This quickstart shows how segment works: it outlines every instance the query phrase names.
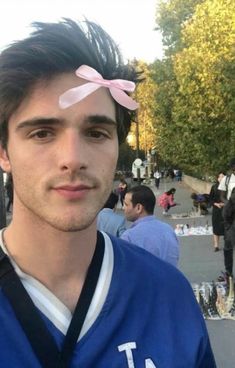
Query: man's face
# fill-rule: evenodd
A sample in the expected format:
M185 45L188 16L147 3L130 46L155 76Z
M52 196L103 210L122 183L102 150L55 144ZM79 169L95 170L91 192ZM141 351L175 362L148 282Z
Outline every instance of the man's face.
M132 201L132 193L126 193L125 197L124 198L124 212L125 216L128 221L132 221L132 222L138 219L138 215L137 206L134 207Z
M12 172L14 184L14 216L24 216L31 220L46 223L55 228L64 231L75 231L84 229L93 223L98 212L102 207L112 187L114 173L118 155L118 144L114 104L107 88L100 88L80 102L64 110L60 109L58 104L59 96L67 90L85 82L72 74L63 74L46 84L38 84L29 96L22 103L9 120L9 135L7 152L1 149L0 154L0 162L4 171Z

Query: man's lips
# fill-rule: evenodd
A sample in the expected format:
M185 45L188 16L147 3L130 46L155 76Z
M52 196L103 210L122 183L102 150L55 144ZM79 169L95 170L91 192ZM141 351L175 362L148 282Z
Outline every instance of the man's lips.
M81 184L79 185L62 185L54 187L53 190L54 190L60 195L68 199L79 199L84 197L92 188L91 186Z

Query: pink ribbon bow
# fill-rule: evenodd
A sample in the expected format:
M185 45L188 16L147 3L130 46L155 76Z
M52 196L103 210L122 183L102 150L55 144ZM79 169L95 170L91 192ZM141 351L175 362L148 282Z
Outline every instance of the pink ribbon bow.
M75 74L79 77L83 79L88 80L89 82L68 90L59 97L59 104L60 108L65 109L76 103L80 101L101 87L105 87L109 89L112 96L119 104L131 110L135 110L140 105L123 91L133 92L135 89L135 83L131 81L119 79L107 80L102 77L96 70L86 65L82 65L76 70Z

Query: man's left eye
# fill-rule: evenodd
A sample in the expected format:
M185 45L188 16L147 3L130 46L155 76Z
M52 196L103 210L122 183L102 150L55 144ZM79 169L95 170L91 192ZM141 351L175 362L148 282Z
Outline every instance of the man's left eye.
M48 138L46 137L50 136L50 132L46 131L47 130L43 130L38 132L34 135L37 136L39 138Z
M109 136L107 132L101 131L99 131L95 130L97 131L90 131L87 133L88 137L100 139L103 138L108 138Z

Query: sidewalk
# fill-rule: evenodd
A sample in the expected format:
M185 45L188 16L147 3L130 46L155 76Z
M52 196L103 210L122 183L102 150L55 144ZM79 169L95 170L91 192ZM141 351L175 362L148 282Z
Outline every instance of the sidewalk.
M221 250L218 252L214 252L212 242L212 235L200 235L196 236L182 236L178 237L180 244L180 257L179 268L191 283L197 282L217 280L217 277L224 268L223 263L223 239L220 240L220 246ZM223 320L215 321L207 320L206 322L211 342L218 368L231 368L235 367L235 351L234 347L235 337L235 321L229 320ZM163 192L168 190L173 187L176 187L175 201L181 204L170 209L169 214L178 214L186 212L191 212L192 208L192 200L190 197L192 190L183 183L165 181L161 183L158 192L154 186L154 183L150 186L157 197ZM157 206L155 213L159 219L170 224L175 230L176 224L189 224L192 226L198 226L211 225L211 208L208 215L199 218L189 219L173 219L162 215L162 210Z

